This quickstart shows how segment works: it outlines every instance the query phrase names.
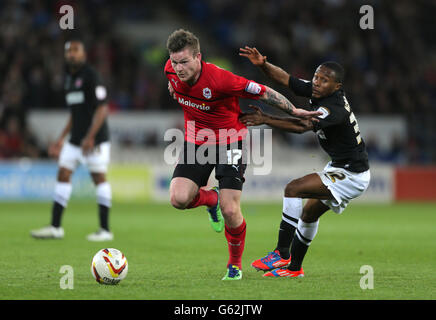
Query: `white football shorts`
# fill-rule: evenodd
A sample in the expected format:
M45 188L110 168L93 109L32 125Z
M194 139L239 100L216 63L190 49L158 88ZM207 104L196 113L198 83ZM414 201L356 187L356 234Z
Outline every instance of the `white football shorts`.
M110 142L104 142L96 146L92 152L87 155L83 155L81 148L72 144L68 142L65 142L60 153L58 163L59 167L64 167L73 171L76 169L79 163L85 165L91 173L106 173L109 165L110 159Z
M323 183L331 192L334 198L330 200L320 200L333 211L338 214L342 213L348 204L350 200L359 197L368 187L370 180L370 170L359 173L349 171L345 169L331 166L331 162L329 162L321 172L317 172Z

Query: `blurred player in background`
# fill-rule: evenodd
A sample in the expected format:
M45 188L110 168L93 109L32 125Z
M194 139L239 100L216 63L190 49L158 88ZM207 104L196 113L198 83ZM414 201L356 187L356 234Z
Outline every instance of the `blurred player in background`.
M310 98L310 104L313 110L321 111L322 115L318 116L319 122L301 119L274 117L262 112L258 107L251 106L256 112L242 116L240 120L246 125L253 126L264 124L290 132L299 133L312 131L317 134L320 145L329 156L331 160L321 172L313 173L292 181L285 187L283 202L283 211L276 248L266 256L253 262L252 266L258 270L269 271L263 276L280 277L304 277L304 272L302 266L303 260L310 244L317 233L320 216L330 209L336 213L340 214L351 200L359 196L367 189L370 179L370 174L368 160L365 144L361 136L356 118L344 94L343 87L344 70L337 62L325 62L317 68L311 81L302 80L292 76L280 68L266 61L266 57L261 55L256 48L245 47L240 49L240 55L246 57L255 65L259 67L273 80L291 89L296 95ZM309 199L303 208L302 202L303 198Z
M240 202L246 167L244 141L248 130L238 119L241 113L238 97L259 100L295 116L310 117L319 113L295 108L284 96L265 86L246 79L202 60L199 39L191 32L180 29L172 33L167 40L167 47L170 57L165 66L164 70L169 82L168 87L170 93L183 108L185 121L185 138L184 149L174 172L170 186L170 202L176 209L189 209L204 205L208 207L209 217L214 229L219 233L225 228L225 236L228 242L229 258L227 265L227 273L222 280L239 280L242 276L241 260L245 244L246 224L241 211ZM194 154L193 162L188 161L190 157L190 150L195 152L205 145L209 147L206 153L215 160L206 163L200 162ZM207 190L201 187L206 186L210 175L215 168L215 175L220 187ZM222 148L224 155L215 149L219 144ZM205 136L205 130L213 134L214 139L209 135Z
M88 235L87 239L91 241L105 241L114 239L109 229L109 214L112 196L110 184L106 181L106 174L110 160L110 151L109 132L107 123L108 109L106 102L107 92L98 74L86 61L86 54L84 43L79 40L72 40L65 43L66 76L65 74L65 102L70 111L70 115L66 125L57 141L49 146L49 155L58 158L58 171L54 194L51 223L50 225L30 232L33 237L43 239L59 239L64 237L64 231L61 225L62 214L68 203L72 190L71 177L79 163L86 165L95 184L99 215L100 229L95 233ZM69 141L64 143L64 139L70 134Z

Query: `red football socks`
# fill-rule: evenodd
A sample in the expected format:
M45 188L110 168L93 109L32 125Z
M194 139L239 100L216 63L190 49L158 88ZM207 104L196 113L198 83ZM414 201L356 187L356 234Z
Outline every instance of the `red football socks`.
M214 206L216 205L218 200L218 196L217 192L213 190L209 190L199 189L199 191L197 194L191 202L187 207L188 209L193 208L204 205L210 207Z
M244 249L245 245L246 227L245 218L242 223L239 227L235 228L231 228L225 225L225 236L228 242L229 258L228 265L232 264L238 266L242 271L242 266L241 262Z

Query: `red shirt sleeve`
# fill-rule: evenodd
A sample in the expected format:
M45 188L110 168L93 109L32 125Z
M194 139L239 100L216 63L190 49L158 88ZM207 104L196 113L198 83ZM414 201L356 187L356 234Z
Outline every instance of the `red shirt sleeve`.
M222 69L218 68L219 72L217 72L219 75L217 82L221 93L226 94L230 96L236 96L242 98L253 99L257 100L263 95L266 89L265 86L256 82L234 74L232 72Z

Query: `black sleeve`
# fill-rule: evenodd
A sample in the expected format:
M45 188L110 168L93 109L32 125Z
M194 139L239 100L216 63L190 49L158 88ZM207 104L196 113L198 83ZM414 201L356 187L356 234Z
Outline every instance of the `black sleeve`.
M316 111L320 111L324 113L316 118L318 118L320 122L313 122L313 131L316 132L321 129L342 123L347 115L346 110L340 107L334 105L332 106L321 106L317 107Z
M298 96L311 97L312 93L312 85L311 81L303 80L295 77L291 75L289 81L289 88Z

